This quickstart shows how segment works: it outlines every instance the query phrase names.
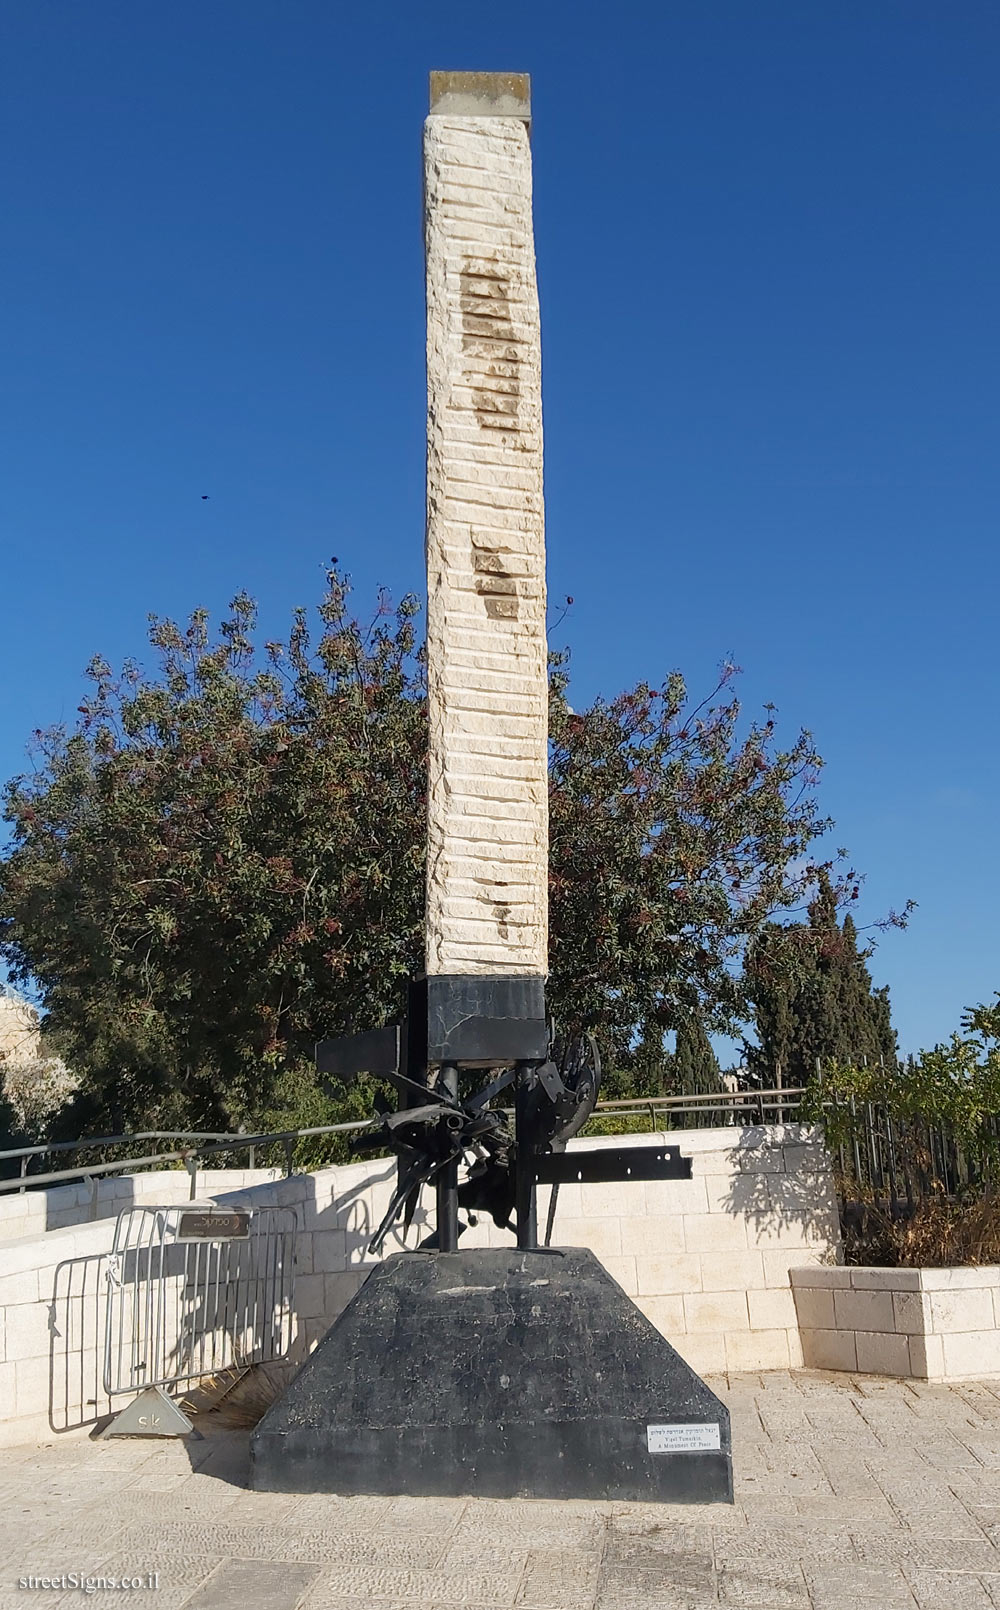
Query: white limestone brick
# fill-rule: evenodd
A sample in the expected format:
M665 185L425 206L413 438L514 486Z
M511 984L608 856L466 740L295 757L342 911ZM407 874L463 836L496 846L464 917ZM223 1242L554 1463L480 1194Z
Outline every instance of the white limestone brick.
M645 1218L645 1201L642 1181L631 1182L623 1181L588 1183L582 1190L582 1200L583 1216L616 1216L622 1218Z
M677 1254L685 1252L685 1220L679 1217L653 1218L643 1215L619 1219L623 1253L630 1253L644 1257Z
M820 1287L806 1287L798 1286L791 1287L798 1324L803 1328L822 1330L836 1328L836 1318L834 1308L834 1295L832 1289Z
M13 1413L17 1416L42 1413L48 1408L51 1367L47 1349L45 1354L18 1359L14 1362L15 1382Z
M825 1287L833 1289L846 1289L851 1287L853 1270L845 1265L825 1261L823 1255L815 1251L811 1252L791 1252L791 1262L787 1265L785 1278L795 1287ZM765 1263L770 1255L765 1253Z
M834 1308L837 1326L843 1329L894 1332L895 1324L891 1292L861 1291L852 1289L845 1291L834 1291Z
M319 1229L312 1234L312 1272L317 1273L339 1272L343 1270L346 1262L346 1231Z
M994 1330L994 1311L991 1291L985 1289L955 1288L950 1290L932 1290L928 1295L930 1310L931 1329L937 1333Z
M726 1336L719 1333L688 1333L671 1336L669 1340L683 1359L700 1375L725 1372L726 1368Z
M12 1307L16 1305L37 1302L39 1298L39 1277L36 1269L27 1269L17 1273L0 1276L0 1308Z
M944 1373L946 1378L985 1377L1000 1375L1000 1333L991 1327L990 1329L965 1333L949 1332L941 1335L944 1359Z
M692 1214L704 1214L710 1212L710 1206L706 1193L707 1180L693 1177L689 1180L646 1181L645 1186L645 1211L648 1215L657 1217Z
M784 1327L747 1333L732 1330L725 1333L726 1368L733 1372L777 1369L787 1369L789 1365L788 1332Z
M686 1329L691 1332L708 1331L729 1333L738 1330L749 1330L750 1326L747 1295L739 1292L709 1293L687 1293L683 1298Z
M635 1256L606 1256L601 1260L604 1268L629 1296L634 1297L638 1294L637 1263ZM467 1242L467 1237L463 1236L463 1247Z
M48 1358L50 1337L47 1305L37 1302L30 1304L19 1304L5 1309L5 1360L17 1362L40 1357Z
M910 1369L914 1377L932 1381L945 1379L944 1348L943 1338L932 1334L910 1335L909 1342Z
M937 1290L990 1287L995 1287L1000 1281L1000 1265L981 1265L972 1267L964 1267L956 1266L933 1269L929 1268L921 1270L921 1288L928 1291Z
M688 1327L686 1323L683 1298L679 1296L660 1295L662 1296L639 1296L635 1297L636 1305L665 1338L672 1340L687 1333Z
M812 1329L800 1327L803 1361L806 1368L830 1370L857 1371L857 1357L854 1330Z
M749 1290L747 1296L751 1331L787 1330L797 1326L796 1309L791 1289L784 1290L771 1288L763 1290Z
M904 1335L858 1330L855 1334L857 1368L859 1372L904 1377L910 1374L910 1358L908 1338Z
M868 1266L853 1266L849 1269L850 1283L856 1289L888 1290L895 1292L917 1291L921 1289L922 1279L922 1270L914 1269Z
M702 1273L702 1286L705 1291L730 1291L763 1288L765 1284L762 1256L758 1251L742 1250L737 1252L721 1252L699 1255Z
M639 1255L635 1260L638 1292L645 1297L661 1294L679 1294L702 1291L702 1258L691 1254L676 1254L664 1256Z
M746 1249L748 1242L748 1225L743 1217L731 1217L723 1213L687 1215L683 1220L686 1251L700 1253L735 1251Z
M572 1247L588 1247L599 1259L605 1256L620 1257L625 1250L622 1243L621 1222L618 1218L592 1218L568 1219L563 1220L560 1229L560 1245Z
M930 1327L930 1300L918 1291L893 1291L892 1298L895 1331L900 1334L923 1335Z

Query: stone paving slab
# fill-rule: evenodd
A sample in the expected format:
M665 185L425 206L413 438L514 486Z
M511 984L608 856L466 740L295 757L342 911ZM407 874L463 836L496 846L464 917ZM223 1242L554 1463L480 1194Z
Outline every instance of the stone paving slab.
M81 1437L5 1452L0 1471L0 1609L147 1604L150 1610L559 1610L991 1610L1000 1610L1000 1381L945 1386L814 1372L711 1378L734 1418L735 1506L366 1498L251 1493L246 1489L247 1433L217 1432L199 1443L93 1442ZM158 1579L157 1589L91 1591L69 1580L150 1575ZM31 1576L61 1579L51 1588L19 1589L19 1578Z

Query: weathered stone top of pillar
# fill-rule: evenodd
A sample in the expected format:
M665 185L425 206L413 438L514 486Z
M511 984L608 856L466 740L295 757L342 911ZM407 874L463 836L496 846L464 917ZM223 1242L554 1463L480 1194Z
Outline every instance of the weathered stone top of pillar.
M430 75L430 114L458 117L497 117L518 119L530 124L530 75L520 73L432 71Z

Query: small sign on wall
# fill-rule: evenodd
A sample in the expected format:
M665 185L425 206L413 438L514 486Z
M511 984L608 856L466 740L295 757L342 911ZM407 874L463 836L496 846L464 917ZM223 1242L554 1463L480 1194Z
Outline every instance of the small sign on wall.
M703 1422L701 1423L651 1424L646 1427L648 1453L655 1454L719 1451L721 1447L719 1422Z

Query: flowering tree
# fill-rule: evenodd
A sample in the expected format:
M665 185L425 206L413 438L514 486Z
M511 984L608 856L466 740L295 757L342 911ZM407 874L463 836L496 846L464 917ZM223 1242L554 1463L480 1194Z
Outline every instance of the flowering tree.
M387 1021L402 1008L405 980L421 968L427 730L424 671L412 597L394 607L383 597L366 625L349 612L347 583L334 564L318 612L318 632L299 610L286 643L256 644L256 607L240 594L215 635L199 610L185 629L154 617L149 636L160 663L151 675L128 663L119 676L96 658L76 729L36 734L36 769L5 789L11 843L0 864L0 951L14 977L33 980L63 1052L83 1081L65 1122L79 1134L91 1125L219 1128L270 1121L322 1122L331 1112L311 1075L314 1040ZM726 666L715 696L693 710L677 673L576 713L567 702L567 658L556 655L551 672L551 1006L565 1029L597 1032L611 1061L623 1066L694 1009L714 1028L732 1028L746 1012L742 954L766 921L802 898L805 851L827 827L813 801L820 763L808 733L781 749L772 711L742 734L734 667Z

